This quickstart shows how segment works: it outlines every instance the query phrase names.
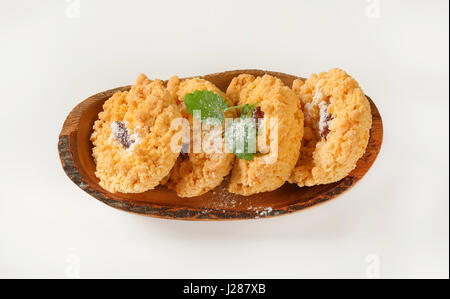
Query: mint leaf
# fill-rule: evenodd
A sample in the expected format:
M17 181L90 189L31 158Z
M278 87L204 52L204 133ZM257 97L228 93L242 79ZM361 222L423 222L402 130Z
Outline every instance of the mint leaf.
M241 109L241 117L245 115L251 116L249 114L251 113L258 104L259 103L255 103L251 104L247 104L235 106L230 107L224 110L226 111L224 112L236 109Z
M248 161L252 161L254 156L254 153L236 153L235 155L240 159L242 159Z
M243 105L241 112L241 116L243 115L247 115L251 114L253 110L254 110L258 103L254 103L252 104L247 104Z
M242 114L241 118L235 119L229 124L225 130L225 144L228 149L239 158L249 161L253 160L254 153L256 152L256 128L254 119Z
M241 109L241 114L240 118L234 120L229 124L225 130L225 143L227 148L239 158L252 162L256 149L256 137L257 131L255 121L251 114L259 103L241 105L237 106L229 107L225 100L218 94L211 91L203 90L197 90L184 96L184 102L188 112L198 118L205 124L214 126L224 122L225 117L224 112L236 109ZM200 117L197 116L200 112Z
M186 94L184 97L184 102L189 113L194 114L194 111L197 110L201 113L200 121L208 125L216 126L224 122L224 110L229 107L225 100L218 94L211 91L205 90L197 90L192 93Z

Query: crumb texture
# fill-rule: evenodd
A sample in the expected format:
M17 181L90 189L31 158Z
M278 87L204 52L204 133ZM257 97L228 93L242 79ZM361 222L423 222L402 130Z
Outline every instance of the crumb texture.
M227 90L227 94L234 103L240 105L258 103L265 117L262 125L265 129L258 132L258 150L265 153L256 153L252 161L248 161L236 158L229 185L229 191L237 194L246 195L275 190L285 183L289 177L299 157L301 141L303 134L303 114L301 110L299 97L288 87L283 84L281 80L269 75L256 78L247 74L236 77L232 80ZM266 149L260 146L261 138L265 139ZM270 134L276 131L276 125L278 129L278 134Z
M157 186L163 178L167 176L180 153L170 149L170 142L173 136L179 132L180 128L172 129L170 125L172 120L181 116L174 98L169 93L160 80L150 81L145 75L141 74L129 92L117 92L103 104L103 111L99 113L99 119L95 122L91 139L93 146L93 156L97 166L95 174L99 178L101 186L109 192L136 193L144 192Z
M356 81L342 70L338 69L333 69L328 72L313 75L304 82L300 79L293 81L292 90L299 95L304 115L304 133L300 156L288 182L296 183L300 186L310 186L335 182L340 180L349 174L356 166L357 162L365 152L368 143L372 119L369 102Z
M207 140L212 140L218 134L219 137L223 135L223 126L209 127L202 124L202 141L200 153L193 152L193 116L187 111L183 100L185 95L196 90L206 90L214 92L222 96L231 107L233 104L226 95L213 84L206 80L198 78L189 79L181 81L175 76L170 79L167 85L168 89L177 100L179 109L183 117L188 119L191 130L190 135L191 139L190 146L190 150L188 154L180 156L172 170L170 176L165 179L165 183L169 189L175 190L180 197L192 197L201 195L211 190L221 184L225 176L229 174L233 165L234 155L225 151L224 144L220 145L220 152L213 152L216 145L210 144Z

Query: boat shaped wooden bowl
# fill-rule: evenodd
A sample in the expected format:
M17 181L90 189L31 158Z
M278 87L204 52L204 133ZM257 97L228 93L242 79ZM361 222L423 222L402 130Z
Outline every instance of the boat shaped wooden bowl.
M369 97L373 121L368 147L363 157L358 161L357 166L347 177L336 183L301 188L294 184L285 184L275 191L262 193L246 197L228 193L226 189L226 181L220 186L204 195L192 198L179 198L175 192L161 186L144 193L136 194L111 193L101 188L94 173L96 168L92 155L92 146L90 139L94 122L97 118L104 102L115 92L129 90L131 86L126 86L102 92L92 96L82 102L74 108L66 119L59 137L58 149L64 170L71 180L83 190L95 198L112 207L129 212L155 217L188 220L235 220L250 219L282 215L298 211L329 200L349 189L365 175L374 162L381 148L383 133L382 119L377 108ZM287 86L291 86L293 81L299 77L281 73L258 70L236 70L202 76L213 83L224 92L233 78L238 75L244 73L260 76L267 74L280 78Z

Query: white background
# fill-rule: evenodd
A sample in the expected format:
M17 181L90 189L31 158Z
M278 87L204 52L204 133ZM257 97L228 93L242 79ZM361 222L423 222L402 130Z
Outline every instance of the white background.
M42 277L211 278L351 278L449 277L449 117L448 0L421 1L354 0L338 1L264 1L260 0L194 1L80 1L79 11L75 0L20 1L2 0L0 6L0 130L0 278ZM115 210L90 197L71 182L62 170L57 151L57 139L65 117L75 105L92 94L108 89L133 83L139 72L165 80L175 73L181 77L244 68L258 68L305 76L332 68L341 67L357 79L366 93L375 101L383 117L385 133L384 142L379 158L364 179L349 192L330 202L292 215L269 219L231 222L188 222L147 218Z

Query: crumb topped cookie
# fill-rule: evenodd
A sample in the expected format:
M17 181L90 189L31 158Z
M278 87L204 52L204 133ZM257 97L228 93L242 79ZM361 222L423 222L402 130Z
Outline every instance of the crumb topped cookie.
M97 166L95 174L99 178L101 187L111 192L134 193L144 192L157 186L160 182L170 171L179 155L178 151L173 151L170 147L170 142L173 136L179 132L182 128L171 129L171 121L182 116L174 99L160 80L150 81L145 75L141 74L129 92L117 92L103 104L103 111L99 113L99 119L95 122L91 139L93 146L93 156Z
M314 74L304 82L299 79L294 81L292 88L300 97L304 114L304 133L300 156L288 182L296 183L300 186L310 186L335 182L340 180L349 174L356 166L357 162L365 152L369 138L372 119L369 102L356 81L342 70L338 69L333 69L328 72L321 73L318 75Z
M180 197L191 197L198 196L207 192L220 185L226 175L228 175L233 165L234 155L226 152L223 147L221 152L208 152L203 141L208 139L218 132L212 126L210 131L207 127L203 126L202 135L202 145L201 152L193 152L193 142L190 142L190 149L189 154L181 154L171 172L170 177L166 178L166 183L169 189L175 190ZM191 139L192 141L193 117L187 110L183 100L185 95L193 92L197 90L207 90L218 94L224 98L231 107L232 103L223 92L218 89L214 84L204 79L196 78L180 81L178 77L174 76L168 82L167 87L173 96L178 100L179 108L183 117L189 120L191 131ZM222 130L222 126L220 126L220 133Z
M229 191L237 194L246 195L275 190L285 183L289 177L298 159L303 131L303 114L301 110L299 97L288 87L283 84L281 80L269 75L256 78L252 75L244 74L233 79L227 90L227 94L234 103L240 105L257 103L258 109L254 110L257 114L264 117L262 123L266 130L264 134L258 133L258 140L264 135L267 147L265 153L256 153L251 161L236 158L229 185ZM258 141L258 150L261 150L260 141Z

